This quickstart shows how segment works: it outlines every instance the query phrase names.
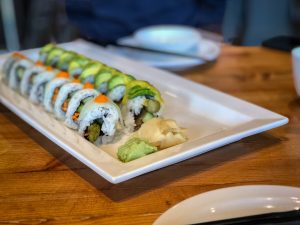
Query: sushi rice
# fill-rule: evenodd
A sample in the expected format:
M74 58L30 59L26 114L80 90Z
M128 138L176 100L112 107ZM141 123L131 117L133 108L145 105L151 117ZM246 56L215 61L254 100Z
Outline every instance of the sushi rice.
M43 102L43 106L45 107L46 111L51 112L53 111L53 105L54 107L52 100L54 93L56 88L60 88L60 87L70 81L69 80L68 78L55 78L46 84L45 92Z
M84 90L80 90L73 95L69 103L69 105L66 114L65 124L70 128L74 129L78 129L79 124L77 119L77 121L75 121L73 120L73 116L76 111L80 105L83 100L88 98L91 97L93 98L99 94L99 92L94 89L82 89Z
M67 113L63 111L62 108L63 103L65 102L69 95L70 94L76 91L78 91L82 89L83 87L83 85L79 83L69 83L65 84L61 87L54 105L54 112L55 116L59 119L64 119L66 114Z

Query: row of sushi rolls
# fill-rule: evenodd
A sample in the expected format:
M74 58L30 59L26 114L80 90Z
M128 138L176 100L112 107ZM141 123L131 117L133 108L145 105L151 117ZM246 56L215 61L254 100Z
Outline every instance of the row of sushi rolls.
M89 58L75 52L61 48L53 43L49 43L40 49L37 62L18 52L12 53L3 64L2 71L2 79L8 86L29 99L32 103L42 105L46 111L53 114L58 120L63 121L65 125L71 129L77 130L80 135L97 146L114 142L117 136L128 135L128 140L118 147L117 156L124 163L187 141L186 130L178 126L175 120L162 118L162 113L164 102L158 89L146 81L136 79L133 75L126 74L101 62Z

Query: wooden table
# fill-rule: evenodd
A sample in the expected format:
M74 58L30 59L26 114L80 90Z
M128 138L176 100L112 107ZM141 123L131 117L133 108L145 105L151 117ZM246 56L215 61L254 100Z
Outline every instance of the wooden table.
M0 107L0 224L12 223L19 224L150 224L161 214L169 208L179 202L194 195L214 189L237 185L260 184L274 184L300 186L300 98L296 97L291 72L291 60L289 54L273 50L269 50L258 47L239 47L223 46L220 58L216 64L197 68L183 72L182 76L246 100L286 116L290 119L289 124L267 132L253 136L211 152L145 175L117 185L110 184L91 170L29 126L3 106Z

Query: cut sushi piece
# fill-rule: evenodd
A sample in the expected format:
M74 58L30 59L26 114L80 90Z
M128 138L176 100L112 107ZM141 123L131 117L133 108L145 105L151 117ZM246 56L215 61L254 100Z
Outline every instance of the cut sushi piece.
M113 140L115 134L117 129L121 127L121 115L119 107L116 104L109 100L109 98L104 95L98 95L96 98L86 104L83 108L78 119L79 123L79 128L78 132L89 141L93 143L98 144Z
M69 51L67 51L63 53L62 54L60 57L59 61L57 63L57 68L63 71L68 71L69 66L72 61L77 55L75 52Z
M46 67L40 62L42 61L38 61L33 66L26 70L24 74L20 83L20 91L22 95L27 96L28 96L32 87L34 77L43 72L47 70L52 70L52 68L50 67Z
M91 59L90 59L86 57L81 55L77 55L70 63L69 66L68 71L70 75L70 77L76 78L79 77L83 70L86 65L91 62Z
M35 63L31 60L27 58L22 58L24 59L19 60L13 64L13 65L9 73L9 78L8 83L10 87L17 90L20 86L20 83L26 70L33 66L34 64Z
M45 63L46 65L56 67L58 62L60 59L62 55L65 51L66 50L56 47L55 47L51 49L47 56Z
M95 75L105 66L102 63L93 61L93 62L88 63L83 70L79 77L80 80L83 84L88 82L89 83L94 83L94 79Z
M124 114L125 122L125 126L131 131L137 129L145 122L155 117L160 116L163 103L161 96L159 91L149 83L145 81L135 80L130 82L127 86L126 92L123 99L122 104L122 111L125 115Z
M6 83L8 83L9 79L10 72L13 66L16 62L22 60L20 59L24 59L28 58L20 53L16 52L12 54L7 58L2 67L2 71L4 76L3 78Z
M83 89L76 92L72 97L69 102L66 114L66 118L65 123L68 127L74 129L78 129L79 124L78 122L78 118L84 105L95 97L100 93L94 89L93 90L93 85L89 83L86 83L83 88Z
M58 73L57 73L56 77L52 80L46 84L44 97L43 102L43 106L45 107L46 111L51 112L53 111L53 108L57 98L59 91L62 86L70 81L68 73L62 71Z
M48 56L48 55L53 48L56 48L56 45L52 43L50 43L41 48L41 50L39 52L39 61L43 62L44 63L45 63Z
M119 71L111 67L106 66L98 72L95 77L95 89L97 89L100 93L105 94L107 93L108 89L108 82L112 77L118 73L120 73Z
M43 102L45 89L46 84L54 78L59 71L54 69L52 70L47 70L37 75L33 78L32 87L30 91L29 98L33 103L38 104Z
M75 93L83 88L83 85L80 83L76 82L73 82L65 84L60 88L58 95L54 105L54 113L57 118L63 120L61 119L65 119L65 118L69 103L72 97Z
M113 101L117 103L119 103L121 102L126 91L126 86L132 81L136 79L133 76L121 73L118 73L108 81L108 89L107 96Z

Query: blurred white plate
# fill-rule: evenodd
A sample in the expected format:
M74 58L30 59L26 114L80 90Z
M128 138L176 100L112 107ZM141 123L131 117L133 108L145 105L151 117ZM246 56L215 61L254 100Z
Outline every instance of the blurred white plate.
M183 57L177 56L166 55L135 50L129 49L113 46L108 46L107 49L113 53L120 54L124 56L144 63L148 65L165 69L174 70L181 70L203 64L203 60ZM202 38L198 44L197 48L188 53L198 55L208 60L212 60L216 59L219 55L220 51L220 44L210 40ZM141 46L138 41L132 36L122 38L117 41L119 44L123 44L135 46Z
M70 49L93 59L98 60L125 73L131 74L139 79L148 81L159 89L165 101L163 117L175 119L179 125L186 128L189 141L126 163L119 161L117 155L117 144L105 145L98 147L92 144L80 136L74 131L66 127L63 122L56 120L52 114L46 112L41 106L33 104L27 99L11 89L0 80L0 98L1 102L36 129L106 179L113 183L118 183L157 169L182 161L244 138L282 125L287 123L288 119L280 115L205 86L182 78L169 72L160 70L110 53L100 46L80 40L63 44L66 49ZM38 57L38 49L24 51L25 54L34 59ZM0 66L6 57L2 56L0 60Z
M151 25L153 26L144 27L134 32L133 37L138 43L147 48L167 51L182 52L186 52L196 48L201 39L200 32L195 28L187 26L179 25Z
M168 210L157 219L154 223L154 225L167 225L171 224L173 225L192 224L226 219L246 216L266 213L296 210L300 209L300 188L284 186L268 185L248 185L246 186L239 186L214 190L194 196L179 203Z

